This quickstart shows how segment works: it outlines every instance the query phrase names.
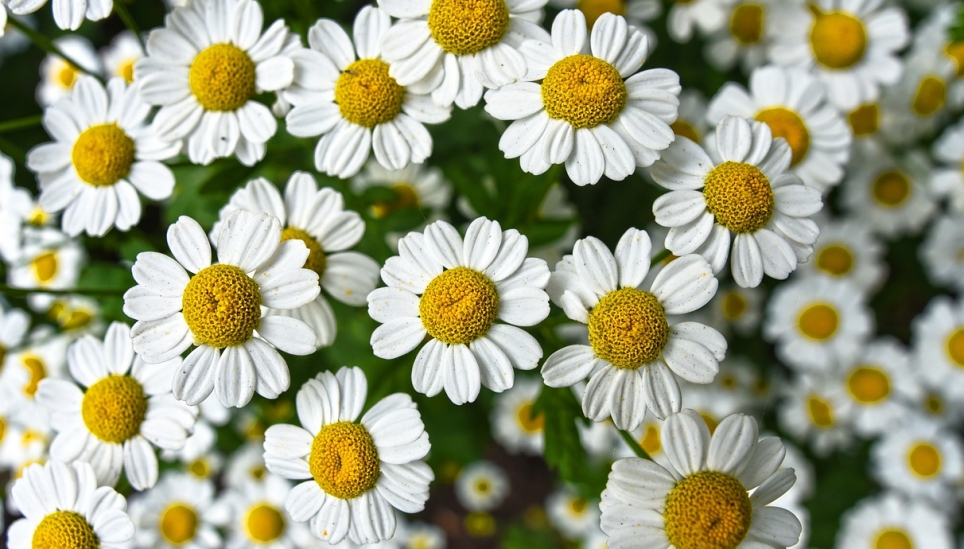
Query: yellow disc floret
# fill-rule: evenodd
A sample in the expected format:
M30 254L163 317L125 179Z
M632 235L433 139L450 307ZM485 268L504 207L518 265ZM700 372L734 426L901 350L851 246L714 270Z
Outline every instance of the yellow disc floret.
M764 227L769 221L775 209L774 195L768 177L757 167L746 163L727 161L711 170L705 178L703 193L706 200L707 208L721 225L736 233L752 233Z
M35 279L41 284L46 283L53 279L56 275L58 271L58 259L55 252L44 252L33 258L30 262L31 270L33 271Z
M372 216L378 219L382 219L398 211L411 207L417 207L419 203L418 193L409 183L400 182L392 185L391 189L396 193L396 199L388 201L377 201L371 207Z
M800 312L797 323L800 332L805 336L814 340L823 341L832 337L837 331L839 323L839 317L836 309L831 305L823 303L817 303L808 306Z
M205 268L192 277L184 291L182 299L183 314L186 322L197 342L217 348L240 344L250 339L259 322L261 315L261 297L258 285L238 267L225 264L217 264Z
M875 404L881 402L889 396L890 392L890 380L886 373L879 369L873 366L861 366L853 370L849 375L847 379L847 388L855 400L864 404Z
M380 474L380 462L377 449L371 436L363 425L345 421L324 425L320 432L315 436L308 459L310 473L319 486L329 495L342 499L353 499L374 488Z
M517 420L519 425L522 430L528 433L534 433L541 432L544 427L544 422L545 418L542 411L535 415L532 402L526 402L517 409Z
M368 128L394 120L401 111L405 95L405 88L399 85L394 78L389 75L389 65L380 59L361 59L352 63L340 74L335 87L335 100L339 107L342 117L349 122Z
M911 184L907 177L899 171L891 170L881 174L873 181L871 189L874 200L882 206L889 208L896 207L904 203L909 197L911 193Z
M923 478L932 478L940 473L942 460L939 450L932 444L928 442L922 442L913 446L908 453L907 458L910 469L917 476Z
M743 540L749 530L752 516L752 504L745 488L735 477L715 471L700 471L683 478L667 495L664 513L665 529L669 542L678 549L735 549Z
M687 138L696 143L700 143L700 134L694 125L682 119L678 119L669 126L676 136Z
M848 114L848 121L855 137L862 137L875 134L878 130L879 126L879 107L875 104L871 103L860 106Z
M836 11L826 13L822 13L811 7L815 18L810 35L811 45L816 61L826 68L834 70L840 70L847 69L855 65L863 58L867 45L867 35L866 30L862 22L849 13Z
M143 388L134 378L124 375L111 375L98 381L89 387L83 397L81 411L84 422L90 432L101 441L120 444L126 441L138 434L146 415L147 401Z
M75 83L80 73L80 69L70 63L62 62L62 66L56 75L56 82L66 89L71 89Z
M947 86L944 80L936 75L928 75L920 81L912 102L912 109L918 116L925 117L931 116L938 112L945 105L947 94Z
M325 253L319 242L304 230L292 227L289 227L283 230L281 237L281 241L294 240L300 240L305 244L309 251L309 255L303 267L312 271L318 274L319 278L324 275L327 261Z
M122 77L129 84L133 83L134 77L134 65L137 60L135 57L124 61L117 67L116 75Z
M433 0L428 15L428 26L432 36L443 50L458 55L468 55L477 53L500 42L508 29L510 16L508 8L504 0Z
M576 129L589 128L611 123L616 119L625 106L628 94L625 84L617 69L605 60L585 54L578 54L563 58L550 67L541 85L541 95L547 114L550 118L567 121Z
M735 39L741 44L745 46L756 44L760 41L763 35L765 13L763 6L756 4L741 4L733 11L730 22L730 30Z
M431 281L420 298L419 311L423 326L431 337L450 345L467 344L487 333L497 316L499 305L499 297L495 284L484 274L466 267L457 267L445 271Z
M955 41L947 44L944 49L944 52L947 56L955 64L955 76L959 78L964 76L964 41Z
M46 369L44 361L39 357L35 355L24 355L21 359L22 366L27 370L29 377L27 382L22 389L24 394L30 398L34 397L41 381L46 378Z
M189 73L189 86L197 100L207 111L233 111L243 106L255 94L256 72L255 64L245 51L230 43L219 43L208 47L199 53L192 62Z
M822 428L828 428L835 425L834 414L831 405L824 399L816 395L810 395L807 400L807 410L812 423L816 426Z
M647 424L643 430L643 434L639 441L640 446L650 457L662 451L661 439L658 426L653 424Z
M92 526L82 515L72 511L64 511L60 510L46 515L39 523L34 531L31 543L32 549L96 549L100 547L100 541Z
M725 317L731 321L739 318L746 312L748 305L746 299L739 293L735 291L731 291L726 293L723 299L723 312Z
M619 368L628 369L636 369L655 360L661 353L669 338L669 327L663 307L651 293L629 287L625 287L606 294L590 312L588 321L589 341L596 356Z
M128 175L135 159L135 149L133 140L120 128L114 123L91 126L79 135L72 149L72 162L78 176L85 182L94 186L110 186Z
M964 328L958 328L947 339L946 347L948 356L955 365L960 368L964 368Z
M852 252L846 246L839 244L827 245L816 253L816 266L822 271L831 275L838 276L842 276L847 274L853 269L854 259Z
M756 114L755 119L768 125L774 139L781 137L785 139L790 147L792 153L791 166L795 166L806 157L810 146L810 136L808 128L800 116L794 111L780 107L775 107L762 110Z
M915 549L913 544L906 533L900 530L890 529L885 529L878 534L872 549Z
M192 506L184 503L174 503L166 507L164 511L160 514L158 528L161 535L167 542L175 546L182 545L190 541L195 537L199 520L196 512Z
M586 19L587 26L590 30L599 17L606 13L612 13L616 15L625 15L626 7L626 0L577 0L576 8L583 12Z
M249 509L244 524L244 528L247 535L253 542L262 544L271 542L281 537L284 532L286 523L283 514L274 506L268 503L261 503Z

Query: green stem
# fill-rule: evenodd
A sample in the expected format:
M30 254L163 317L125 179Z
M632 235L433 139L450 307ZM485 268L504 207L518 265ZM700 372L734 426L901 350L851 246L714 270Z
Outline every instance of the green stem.
M139 27L133 18L131 13L123 3L123 0L115 0L114 5L114 10L118 15L125 25L135 36L145 53L146 55L146 45Z
M40 125L43 116L38 114L33 116L26 117L7 121L0 122L0 133L4 133L21 129L28 128Z
M656 265L664 260L669 257L671 253L668 249L664 249L653 257L651 261L651 267Z
M24 297L38 293L54 295L85 295L93 297L121 297L128 289L106 288L82 288L60 289L24 288L12 287L8 285L0 284L0 294L15 297Z
M643 450L638 441L637 442L631 434L621 429L617 429L620 434L629 447L633 450L637 457L652 461L652 458Z
M74 67L88 75L93 76L99 79L100 77L79 63L73 58L67 55L49 38L28 26L14 17L9 17L7 21L10 25L28 37L36 46L50 54L58 56Z

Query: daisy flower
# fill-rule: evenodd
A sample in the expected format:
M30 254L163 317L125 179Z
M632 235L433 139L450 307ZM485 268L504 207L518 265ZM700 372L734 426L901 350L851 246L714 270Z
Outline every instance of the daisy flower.
M228 460L223 481L228 487L236 487L248 482L260 482L269 477L264 459L263 441L260 443L247 442L232 454Z
M422 215L428 218L444 215L444 211L451 204L452 186L439 167L414 164L400 170L388 170L375 161L369 159L363 171L350 180L352 189L356 194L362 195L369 188L390 188L395 194L394 200L378 200L370 207L370 215L376 219L383 219L397 212L416 207ZM396 251L398 237L393 240Z
M837 374L839 381L846 389L845 393L852 405L846 407L843 419L853 425L855 432L866 437L873 437L887 433L906 421L911 408L910 403L921 394L922 389L909 360L908 353L895 339L883 338L866 344L860 354L850 362L842 365Z
M534 413L533 406L541 390L542 385L537 379L519 378L512 388L497 396L491 415L491 426L493 438L511 453L522 453L530 455L542 455L544 440L544 413Z
M20 309L3 307L5 306L0 302L0 373L3 370L6 363L6 358L8 353L18 347L25 339L30 323L30 319L29 315Z
M535 174L545 173L552 164L564 163L570 179L578 185L596 184L604 175L613 180L623 180L635 171L636 166L646 167L653 163L675 137L669 125L676 120L681 88L678 75L669 69L652 69L637 73L647 56L647 39L638 29L629 26L623 17L605 13L588 34L584 15L579 10L563 10L552 23L552 42L528 42L522 49L529 67L525 80L485 93L486 111L496 119L513 121L501 136L499 147L507 158L519 158L523 171Z
M367 380L361 369L344 367L335 374L324 372L304 384L297 394L298 417L303 427L286 424L273 425L265 434L265 460L268 470L282 477L302 482L288 492L284 507L295 522L308 522L312 535L335 545L346 538L357 545L391 539L396 527L395 509L409 513L421 512L428 497L428 487L435 475L423 460L431 447L416 405L406 393L395 393L380 400L359 419L367 396Z
M50 429L50 420L47 409L36 399L40 382L49 378L59 378L65 375L66 357L69 340L56 334L48 325L34 330L28 339L22 343L16 351L8 353L5 359L4 366L0 372L0 400L10 404L10 412L16 420L28 425L35 425L45 431Z
M289 32L282 20L277 20L262 34L263 14L260 4L253 0L197 0L175 9L165 19L165 26L151 32L146 45L148 55L134 63L134 79L140 83L141 97L146 103L161 107L153 122L153 128L159 138L171 141L185 139L187 153L192 163L208 164L216 158L235 155L242 164L250 166L264 158L266 141L276 133L277 123L269 108L253 99L255 95L268 91L278 91L291 85L294 69L291 59L281 53Z
M129 31L123 31L116 36L107 47L103 48L100 54L105 73L109 78L116 77L121 77L130 85L134 80L134 63L145 55L142 45L133 32Z
M841 527L837 535L836 546L858 549L907 548L951 549L955 547L949 521L944 513L923 502L906 499L892 493L885 493L877 497L864 499L843 515Z
M871 468L875 478L885 488L894 490L913 498L927 501L933 505L954 507L955 494L959 493L961 483L964 478L964 441L955 432L927 419L915 417L898 428L888 429L872 448L871 457Z
M217 432L205 419L199 418L194 427L194 431L186 439L182 447L176 450L163 450L160 457L168 462L175 461L182 465L182 469L196 477L202 479L215 478L223 466L223 457L215 446L217 439Z
M422 523L409 524L402 532L399 532L396 536L402 544L401 549L445 549L446 545L446 536L444 531L440 528L432 524Z
M825 84L829 101L841 110L848 111L863 103L877 100L881 86L895 84L900 78L904 67L896 54L908 43L910 36L906 14L901 8L884 4L876 0L817 0L811 3L791 6L775 15L773 41L769 51L770 60L780 65L800 68L811 71Z
M383 35L379 47L390 66L389 75L402 86L418 85L426 91L431 91L433 101L439 106L450 106L454 102L459 108L468 109L479 103L485 88L496 89L526 77L528 60L520 47L528 40L549 42L549 36L539 25L543 16L543 8L547 0L484 0L468 3L457 0L378 0L379 7L400 21Z
M821 457L827 456L837 449L845 448L853 442L854 438L849 425L844 419L847 415L847 409L851 404L838 383L825 373L817 374L801 373L783 391L784 397L777 409L777 417L781 428L799 441L806 440L815 454Z
M766 63L767 49L771 40L773 12L784 8L785 3L773 0L736 0L727 7L729 23L707 37L703 53L705 59L718 70L727 71L739 63L743 72L747 73Z
M493 510L503 503L508 496L510 489L509 479L504 470L494 463L487 461L478 461L465 467L455 480L454 487L456 498L464 509L473 512L485 512Z
M924 266L929 279L936 285L952 287L959 292L964 292L964 219L958 216L946 215L939 218L931 227L924 242L918 249L918 254Z
M330 188L319 189L313 175L296 170L289 178L283 196L273 184L263 178L253 180L233 194L228 203L219 212L219 221L212 230L212 241L216 242L226 219L238 209L271 215L279 219L282 226L281 241L298 240L304 243L310 253L303 267L317 274L321 288L330 296L347 305L358 307L366 304L366 297L378 284L379 265L368 256L348 249L359 243L365 231L365 224L358 213L344 208L344 196ZM291 317L307 324L315 331L318 346L329 346L334 342L337 329L334 313L326 298L319 293L316 298L297 308L270 310L264 314Z
M203 480L186 473L166 473L156 486L139 497L131 500L130 513L137 530L136 539L137 547L148 549L220 549L224 546L212 520L215 510L215 488L211 480Z
M709 312L711 316L710 325L726 334L733 331L744 337L752 336L759 326L762 315L762 306L766 296L764 288L742 288L730 282L725 284L715 295L704 311Z
M69 96L73 87L85 71L96 75L101 73L102 65L92 44L85 38L79 35L71 34L54 40L54 44L66 55L82 66L78 67L55 54L48 54L41 63L40 68L41 81L37 89L36 96L38 104L43 107L51 105L61 98Z
M836 220L820 222L820 235L814 246L814 252L811 260L799 266L801 274L822 276L837 280L847 280L865 292L874 292L881 286L887 273L887 267L883 260L884 246L872 229L858 219L844 218Z
M249 402L255 392L267 398L275 398L289 388L290 378L286 363L275 348L298 356L315 352L317 338L312 328L300 320L288 316L264 315L262 308L291 309L302 306L316 298L320 290L316 272L302 268L310 252L301 241L281 241L282 229L278 218L239 209L226 218L220 230L217 247L218 263L211 264L211 247L200 225L184 215L168 229L167 240L175 259L156 252L141 252L132 268L133 278L139 283L124 294L124 313L137 321L131 331L134 350L148 364L161 363L178 356L190 347L197 345L174 375L173 395L191 405L199 404L213 392L224 406L242 407Z
M948 198L950 206L955 213L964 214L964 120L946 129L934 144L931 152L939 164L933 171L929 184L930 188L936 196Z
M858 145L867 141L873 141L879 134L881 121L882 107L879 100L875 100L862 103L851 109L842 112L850 126L854 145Z
M577 539L583 537L598 528L600 512L598 501L587 501L570 488L566 487L553 491L547 498L545 507L547 516L551 525L561 532L568 539Z
M92 21L99 21L109 16L113 8L113 0L52 0L52 13L54 21L59 28L65 30L76 31L81 25L85 18ZM35 12L46 4L48 0L2 0L2 4L14 14L21 15Z
M17 288L62 290L72 288L76 283L86 259L85 250L78 241L53 228L44 227L24 232L24 240L19 257L10 264L7 273L7 280L10 285ZM39 293L28 295L27 302L31 308L40 312L46 312L57 299L55 295Z
M451 108L436 105L427 94L429 90L412 82L400 83L390 71L399 61L390 59L390 50L382 42L392 24L389 14L373 6L366 6L357 14L354 25L354 43L335 21L321 18L308 32L309 48L291 54L296 66L294 82L284 96L293 106L286 118L288 132L298 137L322 136L315 149L315 166L318 171L345 179L357 174L373 151L376 161L388 170L400 170L411 164L421 164L431 155L433 142L424 124L439 124L450 118Z
M248 480L223 492L211 513L213 522L224 528L227 533L224 549L294 549L311 546L312 538L305 524L291 521L284 509L285 497L292 489L290 481L268 474L260 481Z
M929 138L946 123L951 113L958 112L964 99L964 88L953 85L956 69L953 62L937 52L922 52L909 55L906 61L907 67L900 81L894 85L885 89L881 101L883 109L881 119L882 135L892 144L905 146Z
M733 390L724 387L715 382L704 385L696 385L685 382L681 388L683 408L692 410L699 414L707 426L712 436L725 417L738 413L749 413L754 408L760 406L749 392Z
M786 451L778 437L758 438L758 426L753 418L738 413L727 417L712 436L699 415L691 410L685 410L669 417L662 427L662 439L674 442L666 447L669 465L665 467L639 458L628 458L614 462L601 503L601 528L608 536L610 549L627 549L641 547L674 547L678 548L713 547L731 549L754 547L780 549L797 544L801 531L800 521L786 509L769 505L794 485L794 470L781 467Z
M657 223L670 228L665 245L676 256L698 253L709 261L715 274L721 272L729 259L734 280L740 287L757 287L765 274L777 279L784 279L812 254L812 246L819 234L819 227L808 217L820 211L823 204L818 190L804 185L797 176L787 172L792 159L792 150L783 138L773 139L770 128L764 123L726 116L716 126L716 147L722 161L714 162L701 146L685 138L677 139L653 166L650 173L656 182L671 191L654 201L653 210Z
M34 208L34 202L30 194L27 190L15 185L14 181L15 163L7 156L0 152L0 259L9 262L19 257L22 238L22 224L29 219Z
M669 10L667 23L669 36L678 43L688 42L692 36L694 28L698 28L703 34L712 34L726 25L728 9L728 0L689 0L682 2L674 2Z
M650 268L652 246L647 232L630 228L620 239L614 254L598 239L591 237L577 241L572 254L558 263L547 288L554 303L561 307L570 319L588 325L590 345L570 345L552 354L542 367L544 382L551 387L571 386L589 377L589 384L582 396L583 413L597 423L611 416L617 428L633 431L640 425L647 409L660 419L680 410L681 403L679 386L674 374L688 381L705 384L712 381L725 354L727 342L717 330L696 322L671 322L672 316L691 312L705 305L715 294L718 284L707 261L696 255L684 256L670 263L659 272L648 291L641 289Z
M942 390L948 399L961 401L964 397L964 299L955 303L945 296L939 296L931 301L923 313L912 322L914 359L917 364L926 366L917 370L921 378L927 383Z
M375 289L368 297L370 317L383 324L372 333L371 342L375 356L387 359L399 357L413 350L429 336L416 357L412 372L412 383L416 391L433 397L442 391L457 405L475 401L482 385L498 393L513 387L514 369L529 370L535 368L542 357L542 350L535 338L516 326L534 326L546 318L549 312L549 298L543 289L550 278L546 261L527 257L528 239L513 228L503 232L499 222L477 217L469 226L464 238L448 222L438 221L428 226L423 233L414 232L399 240L399 255L388 259L380 274L388 287Z

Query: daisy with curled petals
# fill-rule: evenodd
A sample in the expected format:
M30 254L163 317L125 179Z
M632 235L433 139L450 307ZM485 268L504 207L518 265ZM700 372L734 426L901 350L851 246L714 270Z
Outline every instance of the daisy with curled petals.
M282 226L281 240L301 240L310 251L303 267L317 273L322 289L333 298L348 305L358 307L366 304L366 296L377 286L379 265L367 255L347 250L358 243L364 234L365 225L358 213L345 209L342 195L330 188L319 189L312 175L296 170L289 179L283 197L274 185L262 178L253 180L233 194L229 202L219 213L220 221L212 229L212 241L217 241L223 222L230 214L238 209L266 213L278 218ZM305 322L316 332L318 347L329 346L334 342L337 328L333 311L326 298L320 293L317 298L302 306L292 309L270 310L265 314L288 316Z
M60 29L74 31L80 27L85 18L92 21L99 21L109 16L113 8L113 0L52 0L52 12L54 21ZM2 0L3 5L16 15L22 15L35 12L46 4L48 0Z
M783 138L773 139L770 128L765 123L727 116L720 121L716 130L716 148L722 161L716 164L701 146L685 138L677 139L654 165L650 173L656 182L671 191L654 202L653 209L657 223L669 228L665 245L676 256L698 252L710 262L715 273L721 273L729 258L734 279L740 287L757 287L765 274L783 280L812 254L812 246L819 234L819 228L809 217L823 208L820 191L804 185L798 177L787 172L792 159L791 149ZM731 233L735 234L730 258Z
M613 180L622 180L632 174L637 166L650 166L675 138L670 124L676 121L681 88L677 73L666 69L652 69L637 73L647 56L648 40L642 32L628 24L622 16L603 14L593 27L591 34L587 33L585 16L579 10L564 10L553 21L551 42L527 42L522 49L529 67L525 80L486 93L486 111L497 119L514 121L503 134L499 146L507 158L519 157L523 171L542 174L553 164L564 163L570 178L578 185L596 184L603 175Z
M67 352L67 365L75 381L85 387L83 391L70 379L44 379L39 386L36 399L51 413L52 426L58 433L51 447L51 458L68 463L78 460L91 463L100 484L115 485L123 469L132 487L138 490L150 489L158 479L158 462L152 444L164 450L176 450L183 447L197 420L197 409L172 398L170 380L181 363L180 357L155 365L149 365L134 355L129 326L116 322L111 324L103 341L87 335L73 343Z
M299 390L296 401L301 427L285 424L274 425L265 432L265 462L269 471L285 478L302 481L289 492L284 507L295 522L308 522L313 536L335 545L347 537L352 543L365 544L391 539L396 527L395 509L408 513L421 512L428 497L428 487L434 476L431 469L423 460L431 447L416 405L406 393L395 393L380 400L359 419L367 396L367 381L361 369L344 367L335 374L324 372L309 381Z
M590 419L600 422L611 416L617 428L631 431L641 426L647 408L660 420L681 409L680 389L674 373L687 381L704 384L713 381L728 344L717 330L696 322L670 323L670 317L695 311L710 301L719 286L709 264L697 255L682 256L665 266L654 279L648 291L641 289L650 269L652 245L646 231L631 228L620 239L614 254L598 239L591 237L577 241L572 254L558 263L547 288L553 300L572 320L589 325L589 345L571 345L552 354L543 365L542 372L545 383L553 388L571 386L591 377L582 399L583 412Z
M255 95L268 91L278 91L290 85L294 70L292 61L282 50L289 35L283 20L277 20L262 34L263 14L260 4L253 0L198 0L174 9L165 19L165 26L152 32L146 43L147 55L134 64L134 78L141 84L140 91L144 102L161 107L152 124L159 138L170 140L186 139L186 149L191 162L207 165L216 158L234 155L245 165L252 165L264 157L266 141L276 133L277 123L269 108L253 99Z
M309 47L291 54L296 66L294 84L283 96L294 106L286 118L288 132L299 137L322 136L315 149L315 165L317 170L345 179L357 174L373 150L376 161L387 169L399 170L413 163L420 164L431 155L433 142L424 124L439 124L450 118L451 108L436 105L427 94L429 90L409 82L402 86L392 75L387 50L379 44L391 25L390 15L375 7L366 5L357 15L354 24L354 43L334 20L320 19L308 32Z
M281 222L274 216L239 210L227 217L221 227L217 245L218 263L212 264L210 244L199 223L184 215L168 229L167 239L175 259L156 252L140 252L131 271L138 284L124 294L124 313L138 321L131 330L134 351L148 364L161 363L178 356L192 345L197 345L174 375L173 390L174 397L196 406L213 392L224 406L241 407L249 402L255 392L267 398L275 398L289 388L290 378L286 363L276 349L298 355L306 355L316 350L316 335L312 328L300 320L288 316L264 315L262 308L293 309L311 302L319 295L318 274L303 268L310 252L301 241L281 241Z
M412 372L413 388L419 392L432 397L443 391L457 406L478 398L481 384L499 394L513 386L515 369L529 370L535 368L542 357L542 350L535 338L516 326L533 326L545 319L549 312L549 299L544 289L550 275L544 259L527 258L528 239L513 228L503 232L498 221L478 218L469 225L464 240L450 223L439 221L429 225L423 233L412 232L399 241L399 255L388 259L380 274L389 287L376 289L368 295L369 315L382 324L370 337L375 356L387 359L396 358L413 350L429 337L416 357Z
M61 100L46 109L43 119L45 129L56 141L38 146L29 151L26 166L37 174L40 191L39 204L47 213L65 212L61 217L62 230L72 237L84 232L92 236L102 236L113 226L125 232L140 221L141 207L138 192L154 200L162 200L171 196L175 183L174 174L161 161L177 156L181 148L180 141L168 142L158 138L146 121L152 108L140 99L137 86L129 86L120 78L111 79L106 88L95 78L81 77L70 97Z
M127 512L127 500L110 487L99 486L93 470L88 463L79 461L68 464L52 461L43 465L33 464L25 469L21 477L14 482L11 492L15 505L25 517L11 524L6 536L9 549L52 548L91 549L125 549L130 546L135 533L134 526Z
M715 549L784 549L798 543L802 528L799 519L790 511L770 504L789 490L796 480L793 468L780 468L787 451L778 437L759 438L757 422L751 417L736 413L724 419L712 435L700 415L692 410L685 410L669 417L660 430L668 461L667 467L638 458L625 458L614 463L601 502L601 529L608 534L610 549L634 549L640 547L695 549L711 547Z

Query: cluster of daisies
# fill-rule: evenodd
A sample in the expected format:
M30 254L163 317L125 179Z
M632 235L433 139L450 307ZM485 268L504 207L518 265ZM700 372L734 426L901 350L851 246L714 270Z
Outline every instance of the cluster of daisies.
M456 433L427 430L420 408L435 399L487 409L499 455L567 453L609 471L604 490L560 481L524 520L584 549L781 549L807 547L820 470L810 461L845 456L864 446L875 491L844 513L835 543L845 549L952 549L964 482L964 288L964 122L964 42L953 35L962 2L923 0L676 0L666 8L657 0L380 0L359 10L350 25L322 17L301 36L280 19L269 23L256 0L191 0L170 5L162 26L144 34L122 32L100 53L80 34L47 40L37 97L49 141L32 146L23 160L38 193L14 185L15 162L0 154L0 253L10 295L0 300L0 473L9 476L3 506L17 519L5 527L10 549L327 547L442 548L461 531L481 539L498 531L494 516L513 494L507 466L488 459L432 468L432 446ZM481 214L432 162L434 127L470 108L501 133L497 148L524 172L548 179L527 217L568 227L564 234L530 246L530 234ZM165 247L136 254L119 319L103 313L98 292L76 292L85 269L170 204L185 184L177 168L238 166L288 178L232 180L213 224L183 214L166 225ZM648 185L656 199L610 243L583 233L568 194L595 185ZM664 35L674 42L703 41L706 64L735 76L708 97L682 86L677 71L646 65ZM403 371L401 387L360 368L316 362L309 373L288 367L342 342L345 327L370 339L364 353ZM44 0L0 0L0 57L39 35L31 29ZM110 0L51 0L54 23L66 31L128 10ZM451 484L465 520L436 525L415 519L441 484ZM889 275L933 290L909 311L897 310ZM542 394L566 395L577 412L560 422ZM886 258L909 243L921 260L914 270ZM310 149L308 165L291 165L286 152ZM478 191L499 200L496 183L478 180ZM574 432L579 441L560 451L559 431ZM403 227L389 220L417 211L417 222ZM891 318L915 318L904 332Z

